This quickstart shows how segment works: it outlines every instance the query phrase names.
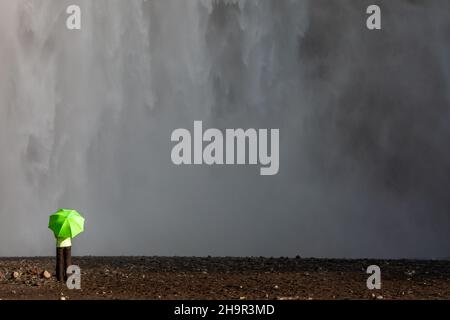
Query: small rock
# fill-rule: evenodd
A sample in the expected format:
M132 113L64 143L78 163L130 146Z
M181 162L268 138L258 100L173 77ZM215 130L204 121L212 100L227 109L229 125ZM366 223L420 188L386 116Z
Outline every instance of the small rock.
M293 297L289 296L285 297L277 297L278 300L297 300L300 298L297 296Z
M414 276L416 272L414 271L416 270L411 270L410 272L409 270L404 273L410 277Z
M384 299L384 297L380 295L376 297L378 298L376 299L380 300Z
M16 271L12 273L12 278L17 279L21 276L20 275L18 271L17 273Z
M65 300L67 299L63 296L59 298L61 299L59 300Z
M274 287L275 290L278 290L279 288L278 284L277 286L276 284Z
M46 279L50 279L51 277L50 271L49 273L46 269L42 274L42 276Z
M247 298L245 296L241 296L240 299L241 300L245 300Z

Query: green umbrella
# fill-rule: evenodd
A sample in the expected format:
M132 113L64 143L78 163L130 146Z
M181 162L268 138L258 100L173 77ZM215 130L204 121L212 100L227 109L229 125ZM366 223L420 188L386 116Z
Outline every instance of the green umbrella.
M84 219L76 210L68 209L61 209L56 212L50 216L49 221L48 227L54 232L56 238L73 238L79 234L84 231Z

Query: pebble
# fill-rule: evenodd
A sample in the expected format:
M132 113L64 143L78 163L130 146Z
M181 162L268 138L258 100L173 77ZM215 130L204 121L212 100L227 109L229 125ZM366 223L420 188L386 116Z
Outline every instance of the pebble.
M46 279L50 279L51 277L50 271L49 273L46 269L42 274L42 276Z
M15 271L15 272L12 273L12 277L15 279L17 279L21 276L20 275L19 273Z

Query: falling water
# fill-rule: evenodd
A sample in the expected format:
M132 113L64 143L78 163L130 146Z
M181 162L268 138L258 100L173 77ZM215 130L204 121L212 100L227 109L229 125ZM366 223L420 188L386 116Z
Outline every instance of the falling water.
M75 254L118 255L289 255L389 257L432 257L449 256L450 201L448 196L450 172L448 86L450 44L447 39L449 6L438 1L412 1L384 2L383 31L371 33L365 29L365 1L257 0L253 1L177 0L15 0L0 0L0 150L0 255L52 255L52 235L46 228L48 214L60 207L76 207L87 219L86 232L75 241ZM217 128L281 128L280 174L262 178L254 167L175 167L170 160L170 133L178 127L191 128L195 119ZM82 30L70 31L65 28L66 8L73 3L82 7Z

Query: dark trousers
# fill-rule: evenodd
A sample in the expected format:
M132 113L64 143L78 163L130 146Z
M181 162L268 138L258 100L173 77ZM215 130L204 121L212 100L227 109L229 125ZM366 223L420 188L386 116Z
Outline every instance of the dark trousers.
M64 247L62 248L57 248L56 255L56 276L58 281L66 281L67 279L67 268L72 264L71 251L71 247Z

